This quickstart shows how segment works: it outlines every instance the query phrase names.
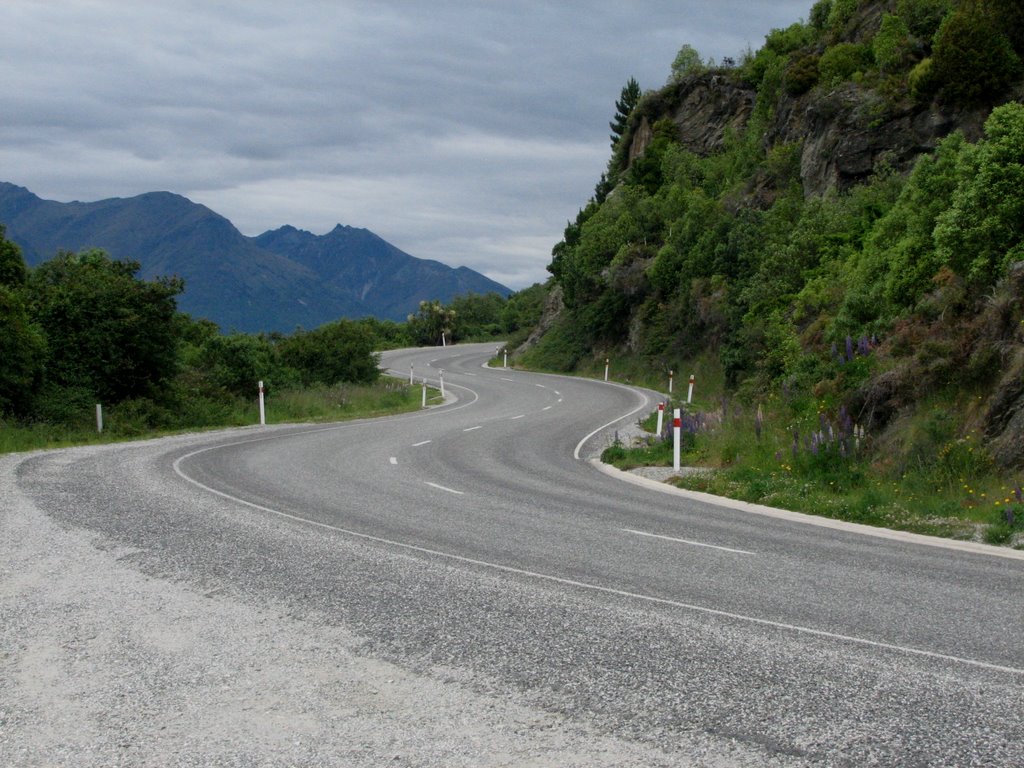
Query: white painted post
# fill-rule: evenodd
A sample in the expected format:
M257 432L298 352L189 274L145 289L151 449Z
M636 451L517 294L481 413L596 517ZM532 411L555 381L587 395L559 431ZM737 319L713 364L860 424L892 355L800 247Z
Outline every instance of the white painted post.
M97 432L102 434L103 428L103 424L102 405L97 403L95 407L96 417Z
M604 376L604 381L608 382L609 378L609 369L610 361L607 357L606 360Z
M442 346L445 347L446 347L446 342L445 333L446 332L442 331Z
M673 451L673 471L678 473L680 469L680 456L681 434L681 409L675 409L673 419L673 438L674 442Z
M422 407L425 408L427 404L427 388L426 379L424 378L422 385Z
M669 372L669 376L668 393L671 395L673 392L673 385L674 371L670 370Z
M444 380L444 372L442 368L440 371L440 390L442 399L446 398L445 397Z
M506 370L508 367L507 362L508 352L506 348L503 352L504 356L503 366Z
M664 411L665 407L665 403L659 402L658 406L657 419L657 425L656 434L660 437L662 433L663 427Z
M258 381L259 416L259 420L260 426L265 426L265 409L264 386L263 380Z
M689 381L687 401L688 404L692 403L692 399L695 380L695 377L692 373L689 377Z
M410 375L409 384L411 387L414 383L414 365L410 363Z

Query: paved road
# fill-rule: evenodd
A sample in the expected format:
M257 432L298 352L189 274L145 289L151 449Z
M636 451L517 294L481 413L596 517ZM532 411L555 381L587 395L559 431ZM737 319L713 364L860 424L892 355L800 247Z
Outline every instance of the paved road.
M802 524L649 491L601 473L587 461L621 428L653 409L653 395L617 385L482 367L493 347L476 345L387 353L385 363L395 371L444 382L455 401L413 416L356 423L253 431L168 444L140 465L126 461L126 447L76 461L43 453L18 465L19 485L52 519L89 530L133 551L139 568L158 577L230 588L242 600L285 601L299 617L328 617L361 638L360 652L433 677L452 675L484 697L513 697L619 740L645 745L680 765L1024 765L1024 561ZM201 517L182 498L217 500L218 515ZM143 470L152 477L144 499L130 477Z

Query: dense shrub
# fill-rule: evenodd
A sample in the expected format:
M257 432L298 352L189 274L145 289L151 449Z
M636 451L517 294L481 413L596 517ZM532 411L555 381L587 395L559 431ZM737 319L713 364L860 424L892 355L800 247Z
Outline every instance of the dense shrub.
M952 7L952 0L900 0L897 4L897 14L906 24L910 32L922 41L930 42L938 29L943 19Z
M902 70L909 64L912 54L912 47L909 28L902 17L886 14L882 17L881 28L872 41L872 51L875 62L883 72L897 72Z
M936 36L931 74L934 78L941 97L952 102L972 105L990 101L1004 94L1021 75L1021 61L1014 51L1008 39L995 25L992 15L983 11L977 3L969 3L958 8L944 20Z
M819 57L812 53L798 57L787 67L784 77L784 86L787 93L792 96L800 96L815 86L819 78Z
M871 48L866 45L851 43L840 43L827 49L818 62L818 67L822 84L827 87L833 87L849 79L856 73L864 70L872 64Z

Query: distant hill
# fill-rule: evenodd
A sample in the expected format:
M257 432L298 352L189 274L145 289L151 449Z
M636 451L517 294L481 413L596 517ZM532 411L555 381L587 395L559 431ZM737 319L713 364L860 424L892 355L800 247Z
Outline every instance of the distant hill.
M163 191L86 203L45 201L25 188L0 181L0 223L6 224L8 238L19 244L29 265L40 264L62 249L76 251L91 247L103 248L115 258L139 261L143 278L176 275L185 279L185 291L178 304L183 311L214 321L224 330L289 332L298 326L313 328L338 318L371 316L401 321L425 299L448 301L459 294L496 292L507 296L511 290L473 270L415 258L366 230L341 225L321 237L287 226L250 238L240 233L226 218L181 196Z

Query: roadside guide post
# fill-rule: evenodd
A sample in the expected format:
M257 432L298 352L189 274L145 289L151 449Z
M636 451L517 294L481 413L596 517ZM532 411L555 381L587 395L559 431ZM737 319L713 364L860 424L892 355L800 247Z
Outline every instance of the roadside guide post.
M427 401L427 387L426 378L424 378L422 384L422 407L426 409Z
M680 469L680 454L681 432L681 409L675 409L673 416L673 438L674 442L673 449L673 471L678 473Z
M662 434L665 405L666 404L660 401L658 405L657 418L657 426L656 433L660 438Z
M604 376L604 381L608 382L609 378L609 368L610 362L609 358L606 358Z
M265 426L265 399L264 384L263 380L259 380L258 385L259 416L260 426Z
M440 381L440 389L442 400L445 398L444 377L444 372L442 368L439 375Z
M669 377L668 390L670 396L673 392L673 387L674 371L670 369L669 373Z
M503 366L506 370L508 368L507 361L508 354L508 350L504 348L503 352L504 358L503 362Z
M414 365L410 363L410 378L409 383L411 387L414 383Z
M692 403L692 399L694 386L695 382L695 377L692 373L689 377L689 382L687 400L688 404Z
M102 404L97 403L95 407L96 418L97 432L102 434L103 430L103 423Z

